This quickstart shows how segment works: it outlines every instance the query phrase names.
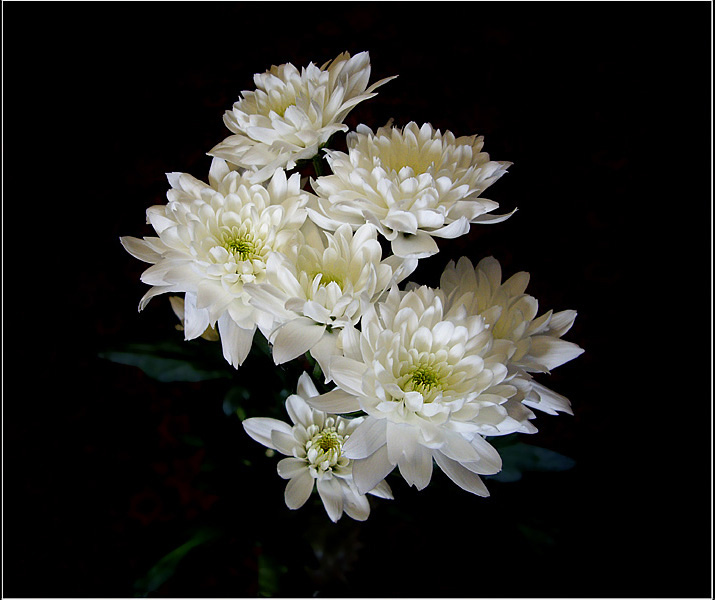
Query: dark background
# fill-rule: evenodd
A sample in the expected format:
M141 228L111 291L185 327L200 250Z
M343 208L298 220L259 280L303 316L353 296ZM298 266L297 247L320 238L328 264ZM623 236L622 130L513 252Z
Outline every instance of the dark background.
M710 2L679 3L32 3L4 3L4 314L3 490L4 596L27 597L195 596L448 596L691 597L711 594L711 221ZM526 441L575 458L576 467L562 473L528 473L517 483L490 482L491 498L481 499L461 491L436 470L430 487L420 493L392 478L396 501L375 501L369 521L331 524L318 503L288 512L274 464L221 407L230 381L159 383L136 368L100 359L99 353L125 342L176 338L173 316L163 296L138 315L143 265L121 249L119 235L146 236L145 209L164 200L167 171L185 171L205 180L211 160L204 153L228 134L220 117L270 64L325 62L344 50L371 52L373 79L400 74L349 115L348 125L428 122L459 135L483 134L491 157L515 163L486 196L520 212L504 224L476 227L466 237L447 242L411 279L431 284L449 258L496 256L507 274L526 269L542 310L576 308L580 314L567 338L587 351L543 381L572 400L575 416L538 416L539 432ZM253 358L233 377L252 392L245 413L262 415L277 385L275 374ZM142 581L158 560L193 538L218 534L186 555L173 576L167 562Z

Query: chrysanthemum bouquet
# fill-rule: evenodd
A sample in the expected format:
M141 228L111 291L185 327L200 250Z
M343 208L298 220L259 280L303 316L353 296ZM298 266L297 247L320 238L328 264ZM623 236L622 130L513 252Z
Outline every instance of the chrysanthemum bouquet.
M284 403L289 422L270 417L244 418L243 427L250 438L285 456L277 464L278 474L287 481L284 500L291 510L303 506L316 487L330 519L337 521L344 513L357 520L367 519L371 507L366 495L393 498L386 478L396 469L406 482L421 490L430 483L435 463L459 488L483 497L489 493L481 477L499 473L504 462L491 440L513 433L534 433L534 410L571 413L569 400L534 379L583 353L577 344L561 339L575 321L575 310L539 313L537 300L525 292L530 276L522 271L504 279L499 262L490 256L474 264L464 257L446 264L437 288L406 281L420 262L439 253L439 239L465 235L472 225L502 223L514 213L494 214L499 205L481 194L504 174L511 163L491 160L479 136L460 137L412 122L400 128L388 124L374 131L362 124L346 136L347 153L328 148L335 133L347 132L344 117L392 77L369 85L370 61L367 51L351 56L345 53L321 67L282 65L255 76L255 90L245 92L223 119L232 134L212 149L207 183L184 173L169 173L168 203L148 208L147 220L157 235L141 239L123 236L122 243L132 256L151 264L140 279L151 287L140 302L140 310L155 296L171 292L171 305L181 321L186 341L201 337L220 343L224 359L238 371L261 336L267 343L276 369L292 360L308 366ZM249 398L257 407L268 399Z

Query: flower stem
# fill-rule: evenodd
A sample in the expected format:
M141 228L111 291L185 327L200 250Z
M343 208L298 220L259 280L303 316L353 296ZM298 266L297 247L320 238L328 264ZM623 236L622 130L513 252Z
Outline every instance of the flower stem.
M325 172L324 167L323 160L319 151L313 158L312 161L317 178L318 177L323 176Z

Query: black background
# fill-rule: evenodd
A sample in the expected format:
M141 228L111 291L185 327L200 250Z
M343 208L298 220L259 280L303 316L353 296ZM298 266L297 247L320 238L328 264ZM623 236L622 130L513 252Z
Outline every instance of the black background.
M4 596L125 597L159 559L188 540L197 527L210 525L223 532L219 538L193 550L153 596L227 597L272 593L284 596L459 596L679 597L711 595L711 383L710 3L238 3L32 3L4 3L4 315L3 486ZM143 211L165 199L165 172L185 171L205 180L210 160L204 153L228 134L220 117L271 63L321 64L343 51L370 50L373 79L400 74L349 115L348 125L425 122L460 135L483 134L491 157L515 163L485 195L518 214L500 225L476 227L423 264L412 280L430 284L450 258L496 256L507 274L526 269L542 310L575 308L580 315L566 338L584 347L587 353L556 370L545 383L572 400L575 416L538 416L539 432L526 441L574 457L577 467L562 473L529 473L515 484L490 483L491 498L476 498L457 488L438 472L422 493L394 480L395 502L376 501L365 525L344 518L334 527L315 503L295 512L286 510L274 462L246 437L237 418L221 410L226 382L158 383L135 368L101 360L97 353L122 341L162 339L174 335L174 318L163 296L138 315L143 265L122 250L119 235L148 235ZM256 391L245 411L260 415L275 376L250 362L234 376Z

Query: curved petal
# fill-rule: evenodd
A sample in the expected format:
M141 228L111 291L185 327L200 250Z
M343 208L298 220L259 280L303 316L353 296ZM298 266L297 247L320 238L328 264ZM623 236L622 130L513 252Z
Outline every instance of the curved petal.
M196 295L192 293L185 293L184 310L184 331L186 340L192 340L202 335L210 325L209 318L209 311L206 309L198 309L196 306Z
M437 244L430 235L422 231L417 231L417 233L410 235L398 234L392 241L392 250L395 255L402 257L421 258L425 258L438 253L439 249Z
M218 328L224 357L234 368L238 368L244 361L250 351L255 331L255 326L251 329L245 329L238 326L233 320L227 312L218 319Z
M464 490L479 496L485 497L489 496L489 492L479 476L467 469L457 462L447 457L439 451L435 451L434 456L436 463L445 474L455 483Z
M126 251L136 258L144 262L155 264L159 262L163 256L151 248L145 240L129 236L124 236L120 237L120 241Z
M284 495L286 504L289 509L294 510L303 506L309 497L313 489L313 484L314 480L307 469L296 477L290 479L286 487Z
M330 374L337 385L344 390L355 395L362 395L362 384L363 378L367 370L367 366L363 363L356 360L341 356L335 356L330 363Z
M549 324L549 334L553 336L560 337L566 333L572 326L577 315L576 310L565 310L553 314Z
M432 455L432 451L421 445L417 445L413 454L409 458L405 457L398 462L398 467L401 475L409 485L413 485L419 490L424 489L429 483L431 479L433 466Z
M474 446L460 435L456 433L450 433L445 436L445 443L440 449L444 455L455 461L462 462L474 462L480 460L480 455Z
M343 446L343 450L346 456L351 459L362 459L368 457L386 444L386 420L368 416L364 422L358 426L348 439Z
M327 513L330 518L333 522L337 522L343 514L343 494L340 482L335 477L330 477L317 480L317 489Z
M389 461L393 464L397 464L404 461L411 461L416 454L419 443L419 439L420 429L416 426L388 421L386 427L386 434L388 455Z
M385 445L367 458L354 461L352 471L353 479L360 493L364 494L372 490L394 469L395 465L390 462L387 455L387 446Z
M319 394L317 389L312 379L308 373L304 371L299 378L297 386L297 394L304 399L316 396Z
M346 514L357 521L364 521L369 517L370 511L370 505L366 496L359 493L356 488L352 489L352 488L344 493L344 503L343 508Z
M324 412L335 414L344 414L358 411L361 407L358 398L342 389L337 388L322 395L306 398L305 399L310 406Z
M305 459L302 459L293 457L289 457L279 461L277 466L278 474L284 479L289 479L294 478L300 475L302 471L307 470L307 463Z
M577 345L571 342L545 335L539 335L532 338L529 354L535 358L540 363L550 370L555 368L575 358L585 351Z
M273 342L273 357L276 364L281 364L296 358L311 349L322 337L325 331L325 326L317 324L310 319L301 317L290 321L281 326L278 330Z
M313 345L310 351L311 356L316 360L326 377L326 382L330 380L330 366L332 359L336 354L336 348L339 335L334 331L329 333L326 329L321 339L317 343Z
M384 480L379 483L371 490L367 493L378 497L388 499L394 499L392 491L388 483Z
M271 432L270 436L273 447L281 453L289 456L293 454L294 449L297 443L292 430L288 433L282 430L275 429Z
M293 423L297 424L299 423L307 427L313 422L313 414L306 402L299 394L291 394L286 400L286 409Z
M532 402L525 398L524 404L528 406L545 412L548 414L555 415L559 412L564 412L573 415L570 402L567 398L542 385L532 380L532 388L538 395L540 399L539 402Z
M242 422L244 429L249 436L258 442L271 449L277 450L271 439L271 435L274 430L280 431L292 437L292 428L286 423L273 418L253 417L247 419Z

